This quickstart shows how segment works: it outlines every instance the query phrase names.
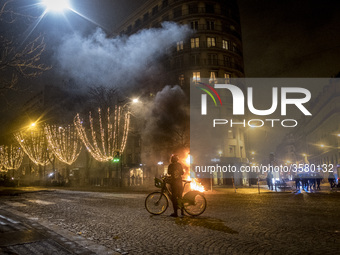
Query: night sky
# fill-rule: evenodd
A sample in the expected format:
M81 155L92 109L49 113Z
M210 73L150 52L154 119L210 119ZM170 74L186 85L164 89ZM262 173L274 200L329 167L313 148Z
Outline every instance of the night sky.
M283 1L261 0L238 0L239 5L243 38L244 60L246 77L330 77L337 74L340 70L340 35L339 31L340 23L340 2L335 0L318 1L310 0L287 0ZM71 1L74 9L84 16L87 20L72 12L66 13L64 18L62 15L48 14L36 28L36 33L45 33L47 44L47 56L53 56L48 60L54 65L53 53L64 36L75 32L86 34L92 34L99 25L106 33L111 33L114 28L119 25L124 18L130 14L145 1L135 0L84 0L80 1ZM26 0L23 2L36 2Z

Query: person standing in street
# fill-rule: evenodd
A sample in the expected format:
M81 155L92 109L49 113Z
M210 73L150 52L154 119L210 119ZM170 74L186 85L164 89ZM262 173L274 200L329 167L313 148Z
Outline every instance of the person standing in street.
M333 173L334 172L330 172L328 178L329 184L330 182L330 187L331 189L335 187L335 177Z
M172 200L174 212L170 216L174 217L178 217L178 212L177 214L178 208L178 199L182 197L183 188L182 183L182 176L184 173L182 165L178 162L179 160L178 156L173 154L171 157L171 162L169 166L168 167L168 173L170 176L170 185L172 196L171 198Z
M266 180L267 180L268 189L271 190L273 190L273 185L272 181L273 175L271 172L268 172Z

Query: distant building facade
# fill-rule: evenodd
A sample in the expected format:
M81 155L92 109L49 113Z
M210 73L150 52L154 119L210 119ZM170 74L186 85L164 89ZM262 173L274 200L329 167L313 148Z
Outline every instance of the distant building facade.
M308 108L313 114L312 116L303 117L299 122L298 128L293 132L287 135L283 142L277 147L277 154L281 159L281 163L288 162L302 164L308 163L314 167L323 168L324 171L320 170L320 171L324 178L327 178L329 173L325 168L332 171L339 176L340 164L340 83L338 79L330 79L330 82L324 86L323 90L314 100L310 102Z

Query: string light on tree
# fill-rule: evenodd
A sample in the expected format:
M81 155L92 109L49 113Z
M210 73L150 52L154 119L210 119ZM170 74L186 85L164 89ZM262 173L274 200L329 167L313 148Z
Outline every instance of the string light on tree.
M87 132L78 113L75 117L74 122L80 138L83 142L86 148L94 158L98 161L104 162L108 161L113 160L117 152L121 154L124 150L126 145L129 128L130 117L130 113L128 111L124 111L124 107L116 106L112 117L110 113L110 109L107 110L105 119L102 116L102 110L98 108L98 118L97 122L95 122L90 111L89 116L89 128ZM97 132L99 133L97 136Z
M21 147L33 163L37 165L45 166L49 164L50 162L49 158L53 155L48 149L47 143L43 129L31 129L30 131L24 132L21 131L15 134L14 135Z
M0 171L3 170L4 166L4 146L2 146L4 145L0 146Z
M8 146L1 146L0 149L0 160L2 167L6 169L7 170L16 170L21 166L24 155L24 154L23 150L19 147L17 146L12 145Z
M48 125L46 124L44 128L45 133L49 148L60 161L69 165L72 165L77 159L81 151L81 142L78 136L77 130L74 125L69 125L65 128L60 126L52 125Z

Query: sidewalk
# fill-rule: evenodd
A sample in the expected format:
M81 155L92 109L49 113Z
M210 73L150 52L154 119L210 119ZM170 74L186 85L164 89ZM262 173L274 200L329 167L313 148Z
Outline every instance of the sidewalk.
M111 251L104 247L93 243L79 236L74 235L67 231L63 230L52 224L44 221L32 218L24 214L9 208L4 208L4 205L0 209L0 254L23 255L41 255L56 254L60 255L79 254L89 255L96 254L119 254L119 253Z

